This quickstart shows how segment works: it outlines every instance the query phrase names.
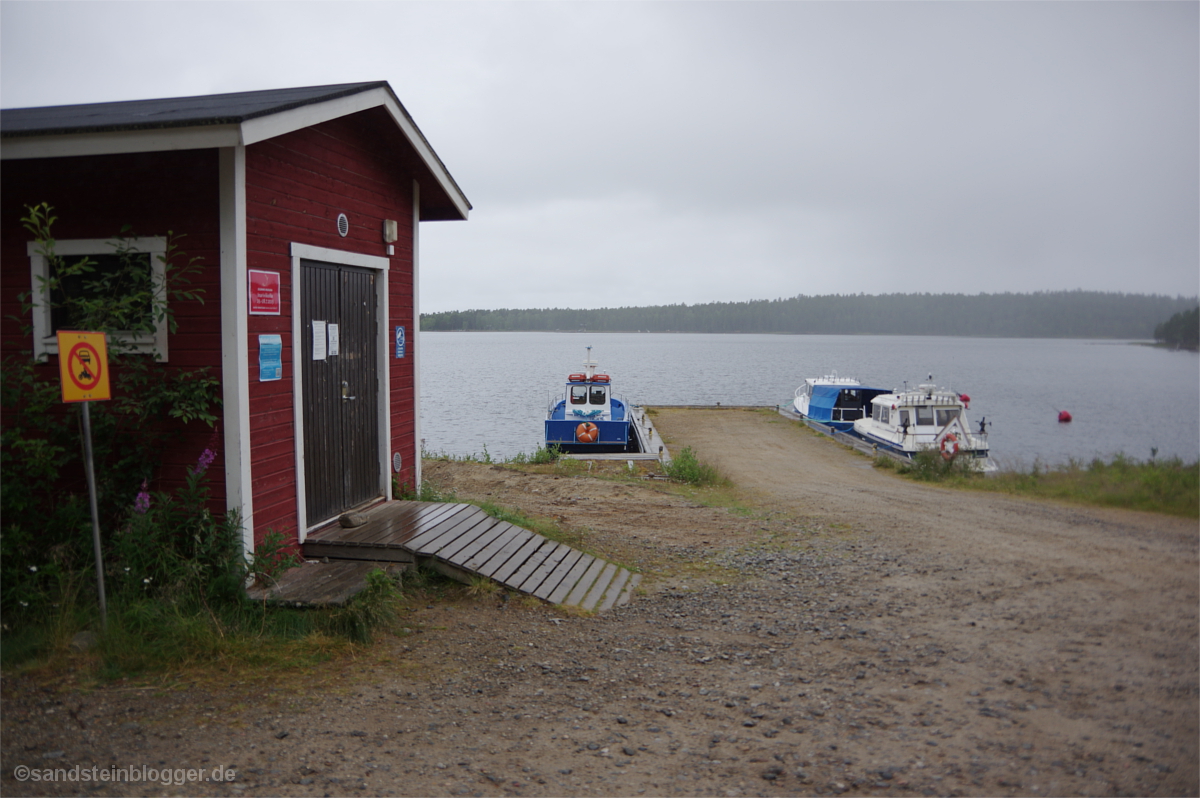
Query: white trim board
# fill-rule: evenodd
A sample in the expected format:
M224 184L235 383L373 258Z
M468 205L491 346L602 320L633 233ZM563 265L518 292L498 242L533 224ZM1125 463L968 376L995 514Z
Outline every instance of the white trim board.
M221 367L223 399L223 421L226 468L226 510L239 512L242 526L243 552L248 559L254 551L253 491L250 442L247 259L246 233L245 148L240 146L219 149L219 183L221 306Z

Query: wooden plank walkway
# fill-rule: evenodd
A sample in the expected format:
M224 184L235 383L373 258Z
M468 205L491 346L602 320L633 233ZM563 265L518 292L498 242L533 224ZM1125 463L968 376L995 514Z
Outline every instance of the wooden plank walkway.
M312 532L301 546L305 557L384 562L426 563L457 580L469 583L473 577L484 576L507 587L552 603L599 611L629 603L641 576L524 529L491 517L471 504L416 502L395 502L370 510L368 523L352 529L335 525Z

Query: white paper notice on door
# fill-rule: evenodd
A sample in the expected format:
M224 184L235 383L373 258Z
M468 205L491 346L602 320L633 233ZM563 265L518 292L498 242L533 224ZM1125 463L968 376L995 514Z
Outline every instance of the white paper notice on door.
M322 361L326 359L327 353L327 325L325 321L321 321L313 320L312 325L313 338L312 345L312 359L315 361Z
M334 323L328 323L327 327L328 333L328 344L327 355L331 357L339 354L339 325Z

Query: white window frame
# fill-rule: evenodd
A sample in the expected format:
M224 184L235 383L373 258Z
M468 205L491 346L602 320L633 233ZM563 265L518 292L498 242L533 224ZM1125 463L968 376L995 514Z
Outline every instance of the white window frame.
M50 277L48 260L41 252L43 244L31 240L27 245L30 267L34 358L39 361L58 353L57 337L52 328L51 304L45 293ZM122 240L124 245L134 252L149 254L150 258L156 303L165 303L165 257L167 246L166 237L141 237ZM153 354L158 362L166 362L168 358L168 319L155 320L155 333L117 332L116 337L123 345L132 346L132 352ZM112 240L98 239L55 240L53 247L54 254L67 260L92 255L116 254L118 244Z

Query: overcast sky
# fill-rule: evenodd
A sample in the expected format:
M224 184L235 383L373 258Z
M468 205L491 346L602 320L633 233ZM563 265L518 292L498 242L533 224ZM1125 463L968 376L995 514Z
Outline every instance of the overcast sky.
M1074 289L1195 296L1200 290L1200 4L1194 2L519 2L4 2L0 2L0 104L5 108L167 97L376 80L388 81L475 207L469 221L422 224L422 311L515 307L592 307L769 299L803 294L1024 292Z

